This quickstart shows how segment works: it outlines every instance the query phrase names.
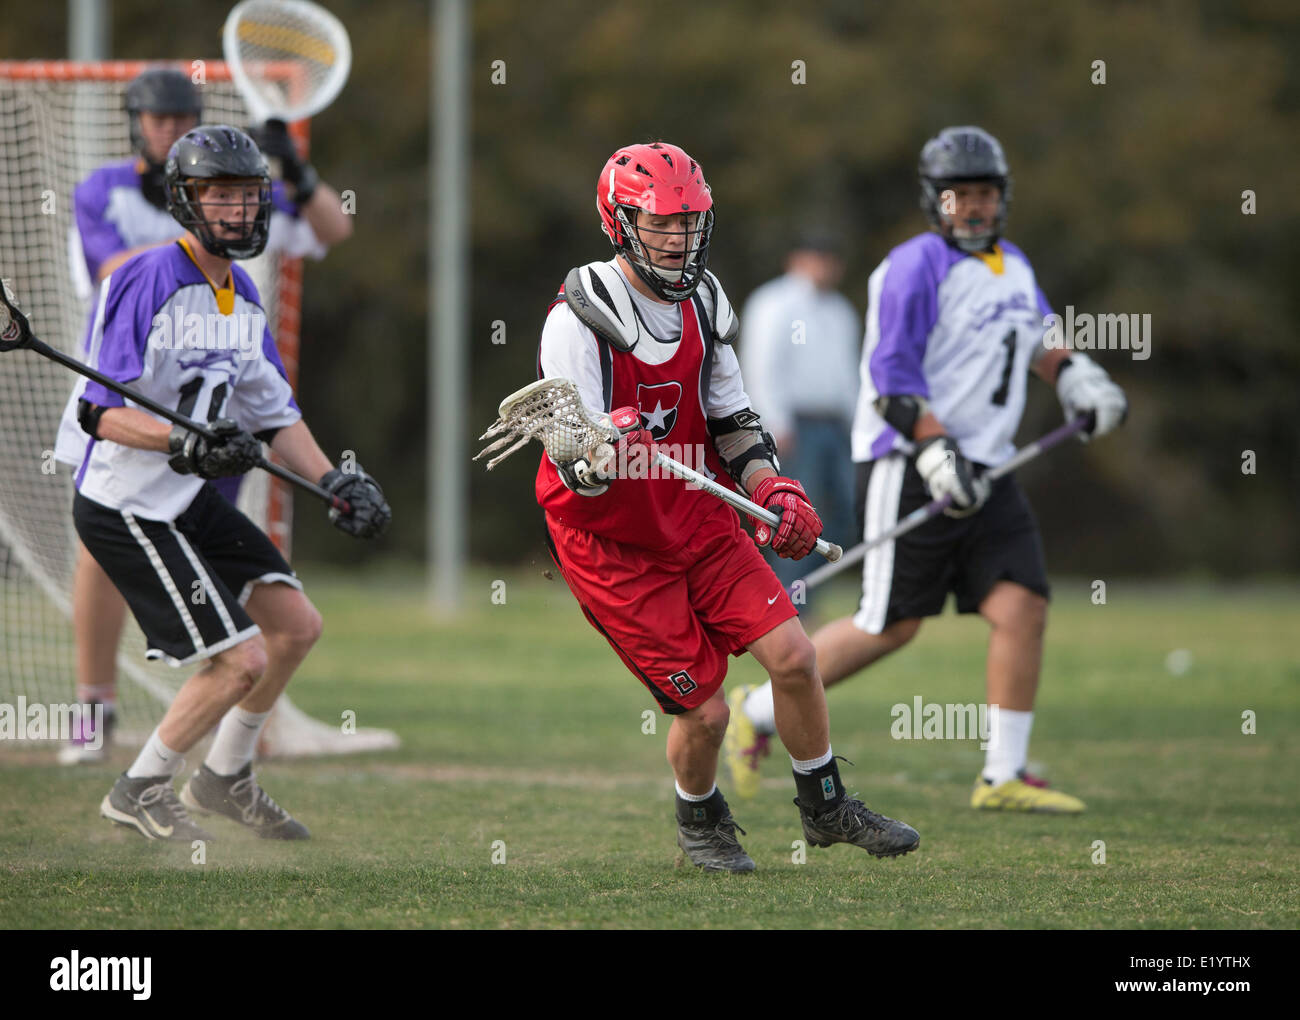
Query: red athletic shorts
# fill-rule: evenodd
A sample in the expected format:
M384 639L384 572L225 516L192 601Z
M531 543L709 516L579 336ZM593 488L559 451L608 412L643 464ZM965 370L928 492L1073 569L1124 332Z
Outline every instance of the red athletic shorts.
M665 714L678 714L703 704L719 690L726 675L728 654L742 655L747 645L798 613L783 588L730 507L720 503L679 548L659 553L560 525L547 516L553 558L587 617L652 694Z

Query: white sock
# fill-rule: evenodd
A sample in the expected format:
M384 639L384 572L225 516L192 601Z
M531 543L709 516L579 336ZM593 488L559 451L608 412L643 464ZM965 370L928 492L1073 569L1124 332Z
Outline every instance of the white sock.
M129 778L156 777L164 776L173 777L181 770L184 764L184 759L180 752L173 750L163 743L159 735L159 729L155 729L148 739L136 760L129 768L126 773Z
M221 776L232 776L253 760L257 739L270 712L253 713L234 706L222 718L216 737L204 763L213 772Z
M751 691L743 704L743 710L759 734L771 735L776 732L774 713L774 705L771 681Z
M791 756L792 769L798 774L809 775L818 769L830 763L833 757L832 749L828 747L827 751L822 755L816 758L808 760L798 760Z
M1015 778L1017 773L1025 767L1034 712L1019 711L990 707L990 737L983 774L984 778L997 785Z
M688 802L701 802L710 799L717 790L716 783L713 787L706 795L698 795L687 793L679 784L675 782L677 796Z

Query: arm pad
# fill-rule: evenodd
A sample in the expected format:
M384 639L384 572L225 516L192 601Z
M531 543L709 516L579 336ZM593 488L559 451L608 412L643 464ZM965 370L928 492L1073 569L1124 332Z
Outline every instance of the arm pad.
M876 398L873 405L879 415L906 439L912 440L917 422L926 414L929 408L929 400L917 395L906 395L886 396L882 395Z
M84 398L80 398L78 402L78 421L83 431L94 439L99 439L98 430L100 419L108 408L93 404Z
M766 467L779 474L780 470L775 441L770 434L763 429L758 415L749 408L724 418L708 420L708 428L719 456L731 477L748 492L746 481L757 470Z

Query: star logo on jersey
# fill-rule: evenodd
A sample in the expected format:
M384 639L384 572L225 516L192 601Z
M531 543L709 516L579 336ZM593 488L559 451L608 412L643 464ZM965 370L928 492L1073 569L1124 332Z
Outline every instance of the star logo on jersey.
M637 404L644 428L650 431L654 441L662 441L671 431L678 417L678 407L682 394L682 385L675 381L662 384L638 384L637 397Z

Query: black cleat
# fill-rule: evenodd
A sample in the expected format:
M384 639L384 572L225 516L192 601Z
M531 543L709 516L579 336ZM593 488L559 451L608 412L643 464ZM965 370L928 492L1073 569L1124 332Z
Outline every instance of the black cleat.
M250 763L233 776L220 776L203 764L181 790L180 799L185 806L202 814L220 814L252 829L260 838L294 840L311 838L309 830L280 807L257 783Z
M707 871L748 872L755 870L755 862L745 853L736 836L737 829L744 835L745 830L739 828L720 793L715 794L720 805L720 813L716 814L701 807L698 812L698 819L682 820L679 810L677 843L690 861L697 867Z
M825 847L835 843L847 843L857 846L878 857L891 857L905 854L917 848L920 838L918 832L907 824L875 813L854 797L844 796L829 810L815 817L798 798L793 802L799 807L805 839L813 846Z
M214 837L193 822L175 794L170 776L132 778L123 773L101 803L101 815L118 824L134 829L146 838L190 843L195 840L211 841Z

